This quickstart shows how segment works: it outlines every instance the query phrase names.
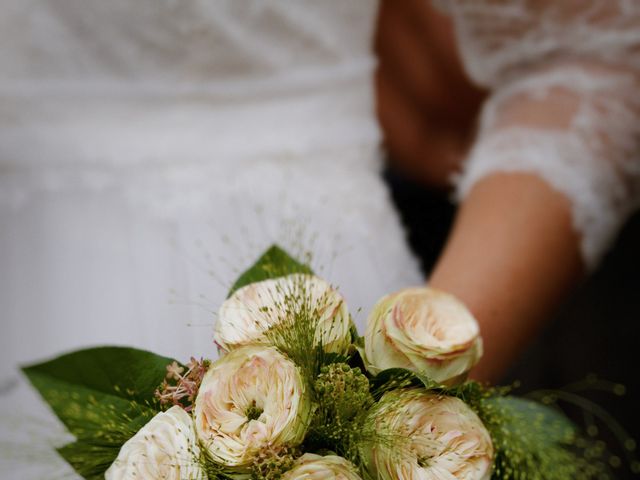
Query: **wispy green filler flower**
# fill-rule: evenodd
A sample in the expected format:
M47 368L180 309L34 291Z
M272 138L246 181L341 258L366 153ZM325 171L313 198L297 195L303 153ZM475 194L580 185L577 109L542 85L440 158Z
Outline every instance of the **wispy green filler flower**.
M306 274L292 274L283 277L256 282L241 288L223 303L220 309L214 332L216 342L221 349L228 351L243 345L259 343L269 345L272 339L267 333L270 329L276 329L281 323L285 323L288 329L295 328L295 322L306 322L307 326L315 327L313 333L313 348L321 346L324 351L340 354L346 353L351 342L351 320L345 300L335 288L321 278Z
M208 480L280 480L284 477L285 473L291 470L294 466L296 461L302 454L299 448L282 446L273 446L264 448L255 454L249 473L240 473L231 471L226 467L216 463L204 452L201 458L202 469L206 472Z
M475 407L492 436L496 450L494 473L497 478L519 480L567 480L581 478L597 478L602 471L597 464L590 463L580 455L577 431L573 425L560 413L534 402L509 396L488 398L476 404Z
M278 287L282 289L269 307L271 314L276 316L273 326L264 333L268 343L275 346L293 360L301 369L303 376L312 385L323 366L335 362L348 360L347 353L351 338L350 327L350 319L342 303L336 303L335 298L329 289L319 294L314 290L315 284L309 281L309 275L291 275L288 282L280 283ZM339 314L332 313L339 310Z

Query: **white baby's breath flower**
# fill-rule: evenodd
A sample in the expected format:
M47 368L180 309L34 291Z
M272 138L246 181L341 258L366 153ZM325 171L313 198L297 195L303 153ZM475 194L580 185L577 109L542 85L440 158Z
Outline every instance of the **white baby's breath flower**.
M460 399L448 396L440 396L422 389L395 390L385 394L370 414L370 421L374 426L378 438L372 448L365 450L365 463L371 474L383 480L438 480L442 479L489 480L492 472L493 447L490 435L475 412Z
M298 322L313 322L314 332L311 332L316 344L322 343L324 350L330 352L344 352L350 344L350 330L351 320L345 300L336 289L319 277L306 274L293 274L283 277L252 283L237 290L222 304L214 330L214 336L217 344L226 351L248 344L271 344L267 331L277 325L285 323Z
M452 385L464 380L468 371L477 363L482 354L482 342L477 321L463 304L451 295L434 289L425 287L407 289L384 297L376 304L369 317L365 338L365 353L367 368L374 375L387 368L405 368L425 376L438 383Z
M361 480L354 465L345 459L335 455L322 456L308 453L298 459L292 468L282 476L282 480Z
M196 430L202 445L208 452L213 461L241 472L249 469L257 453L280 446L296 446L304 439L311 411L311 403L304 383L297 366L275 348L256 345L251 345L236 349L212 364L202 381L195 405L195 416Z
M192 417L179 406L174 406L165 412L159 413L122 446L117 458L105 473L105 480L155 479L178 480L203 480L207 478L200 464L200 452L198 447Z

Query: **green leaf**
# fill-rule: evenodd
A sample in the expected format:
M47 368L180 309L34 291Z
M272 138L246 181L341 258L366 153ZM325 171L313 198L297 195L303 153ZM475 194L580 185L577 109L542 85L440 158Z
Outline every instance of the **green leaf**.
M116 458L119 449L107 448L102 445L95 445L88 441L80 441L71 443L57 449L58 454L67 461L82 478L89 480L104 480L104 476L106 471Z
M98 347L81 350L66 354L49 361L23 367L24 372L30 380L42 377L58 383L84 387L99 393L114 395L120 398L141 402L145 402L153 399L155 391L166 375L166 366L175 360L157 355L150 352L126 347ZM41 394L46 397L46 390L39 389Z
M360 346L364 349L364 337L359 335L357 328L355 324L351 318L349 330L350 331L351 339L352 344Z
M485 406L499 412L505 421L502 428L508 431L513 436L522 434L518 431L519 427L527 432L527 440L533 445L554 444L562 444L570 441L576 433L576 426L559 410L535 401L520 397L512 396L498 396L485 399Z
M240 275L236 282L232 286L228 296L230 296L238 289L255 282L276 278L296 273L301 273L312 274L313 272L309 266L295 259L277 245L272 245L257 261L256 263Z
M385 392L399 388L403 388L413 386L423 387L429 390L442 388L442 386L427 377L407 369L401 368L390 368L379 372L376 376L371 379L372 393L376 399L379 399Z
M60 448L59 452L84 478L100 478L117 455L120 447L160 410L153 393L166 376L166 366L174 360L145 351L121 347L100 347L73 352L43 363L31 365L23 368L24 373L58 417L78 441Z
M576 427L558 410L531 400L512 396L493 396L482 400L474 406L476 411L491 435L495 452L493 478L524 478L534 480L566 480L578 478L599 478L592 473L584 476L581 471L585 464L575 443Z

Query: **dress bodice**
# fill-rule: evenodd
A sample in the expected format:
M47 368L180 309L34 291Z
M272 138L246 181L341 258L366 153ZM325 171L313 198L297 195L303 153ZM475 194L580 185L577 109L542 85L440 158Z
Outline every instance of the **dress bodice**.
M206 198L214 188L229 189L229 178L243 178L239 162L286 163L292 168L305 169L305 162L324 151L336 160L333 169L342 179L362 171L375 176L379 168L377 154L351 154L358 149L374 152L381 137L373 113L371 42L377 5L376 1L311 1L197 0L85 1L3 0L0 18L0 161L0 201L19 207L39 192L58 191L69 187L115 191L156 211L184 213L174 206Z
M377 143L379 136L373 117L371 85L372 57L370 49L377 3L369 1L191 1L160 0L93 2L75 1L3 0L0 18L0 153L0 163L11 170L33 164L39 168L53 164L87 166L172 161L188 152L216 152L217 161L254 155L280 155L341 145Z
M372 83L372 38L377 6L374 1L143 0L139 1L3 0L0 6L0 223L11 226L0 233L0 269L9 272L1 296L10 325L8 338L19 337L46 316L48 320L28 349L15 340L4 349L9 369L16 360L94 342L130 343L174 355L211 354L211 311L223 299L233 277L272 241L292 248L301 244L316 252L316 268L327 267L326 277L343 288L355 307L369 308L382 293L420 280L417 264L410 254L380 175L379 132L374 114ZM206 294L208 310L167 306L171 290L188 303ZM387 239L374 242L375 233L388 230ZM369 285L356 280L361 276L377 279ZM309 236L321 239L311 246Z
M108 2L73 0L48 1L38 0L3 0L0 21L0 57L3 67L0 78L3 82L38 83L43 85L100 86L106 83L120 83L171 88L202 86L213 87L226 83L258 84L277 83L289 76L343 68L370 61L370 42L377 5L374 1L346 1L218 0L213 2L205 0L142 0L134 2L115 0Z

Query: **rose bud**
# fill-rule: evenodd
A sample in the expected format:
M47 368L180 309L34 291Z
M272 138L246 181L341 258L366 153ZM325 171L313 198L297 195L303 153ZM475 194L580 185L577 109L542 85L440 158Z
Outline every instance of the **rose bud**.
M440 396L422 389L402 389L386 393L369 415L369 424L373 426L375 433L372 447L364 450L366 467L374 477L384 480L437 480L446 478L472 480L489 480L492 472L493 448L491 437L475 412L460 399L448 396Z
M185 479L196 480L206 480L207 476L201 466L200 459L200 452L197 442L192 417L179 406L174 406L165 412L159 413L122 446L116 459L105 473L105 480L128 480L133 478L179 480Z
M295 446L302 442L307 428L311 411L311 401L297 366L273 347L254 345L238 348L213 363L204 377L195 404L195 417L196 431L203 447L214 462L241 472L248 472L256 455L265 450L273 450L279 446Z
M322 344L324 350L328 352L345 353L350 343L350 332L351 320L345 300L336 289L319 277L305 274L293 274L283 277L252 283L237 290L222 304L214 330L215 341L222 350L229 351L240 346L250 344L273 344L267 331L279 325L292 332L297 330L304 332L306 327L301 325L297 328L292 324L309 321L314 345Z
M314 454L307 453L297 460L291 470L288 471L282 476L282 480L361 480L354 465L345 459L335 455L322 456Z
M424 287L407 289L384 297L375 305L369 317L365 337L365 360L368 370L375 375L382 370L392 368L404 368L425 376L438 383L451 386L464 380L468 371L478 362L482 354L482 342L477 321L463 304L451 295L431 288Z

